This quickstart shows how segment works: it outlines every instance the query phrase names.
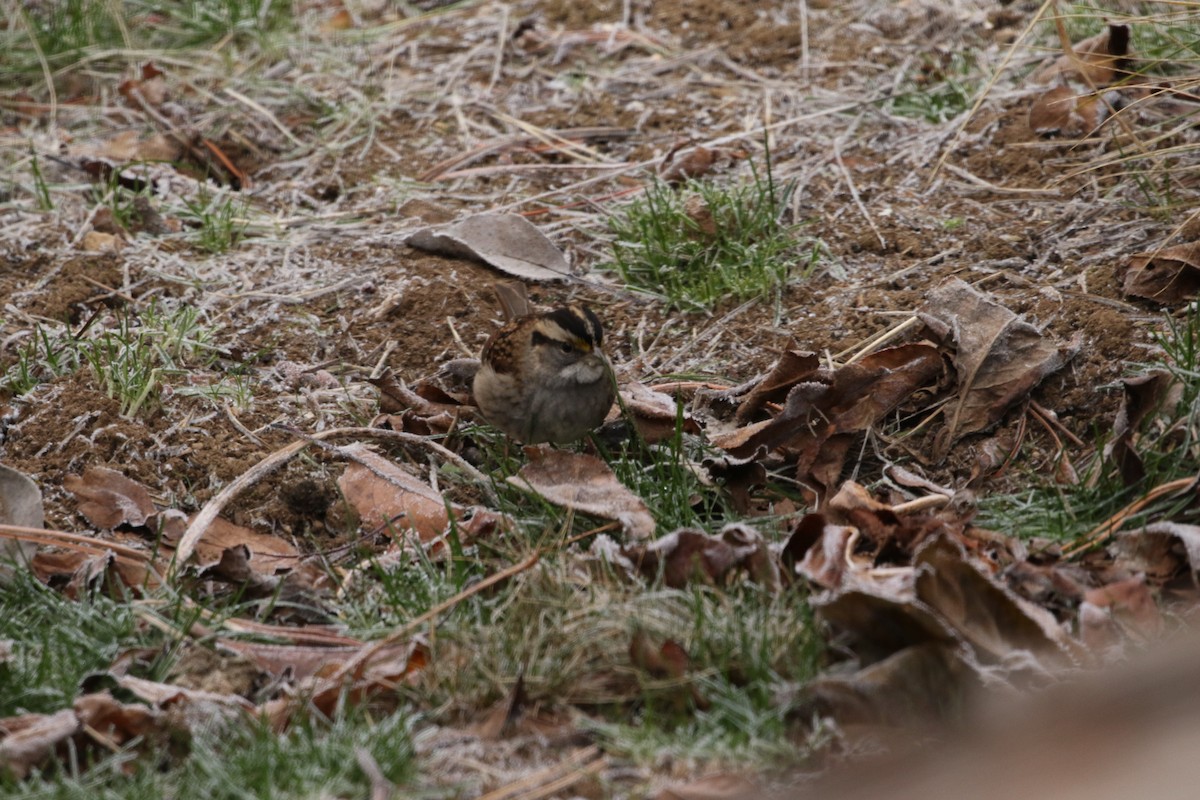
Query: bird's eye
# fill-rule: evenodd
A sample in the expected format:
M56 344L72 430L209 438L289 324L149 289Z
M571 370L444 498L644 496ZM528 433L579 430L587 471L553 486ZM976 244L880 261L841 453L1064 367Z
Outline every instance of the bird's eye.
M574 348L570 342L561 342L559 346L562 352L566 354L573 352Z

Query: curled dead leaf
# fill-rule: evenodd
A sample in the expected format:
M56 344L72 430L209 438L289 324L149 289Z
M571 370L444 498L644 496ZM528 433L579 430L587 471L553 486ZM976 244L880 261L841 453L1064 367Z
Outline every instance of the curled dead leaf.
M1126 486L1131 486L1141 481L1145 475L1143 462L1134 445L1134 441L1146 419L1175 402L1182 392L1182 385L1167 370L1153 370L1148 373L1121 381L1124 390L1121 405L1114 420L1111 439L1104 446L1103 455L1106 460L1116 465Z
M80 501L79 510L96 528L111 529L121 526L141 527L158 512L149 492L140 484L115 471L104 467L89 466L81 476L69 475L64 478L62 485Z
M1151 300L1166 305L1173 305L1188 301L1200 294L1200 242L1190 242L1183 244L1159 249L1130 256L1128 267L1123 275L1122 288L1124 294Z
M962 639L970 643L981 660L1004 661L1016 652L1028 652L1046 667L1063 667L1073 662L1069 654L1072 643L1055 618L1045 609L1022 600L969 562L961 546L948 537L938 536L921 547L913 559L918 571L915 588L917 599L935 611L955 629Z
M697 530L680 529L649 543L632 545L621 548L616 563L626 563L650 581L661 575L665 585L672 588L682 588L694 580L713 585L723 585L735 570L744 570L753 580L775 591L782 585L778 565L761 534L745 525L730 524L715 536Z
M1123 531L1117 535L1114 545L1121 565L1141 573L1158 584L1164 584L1182 575L1187 575L1192 586L1200 586L1200 526L1166 521L1160 521L1136 530Z

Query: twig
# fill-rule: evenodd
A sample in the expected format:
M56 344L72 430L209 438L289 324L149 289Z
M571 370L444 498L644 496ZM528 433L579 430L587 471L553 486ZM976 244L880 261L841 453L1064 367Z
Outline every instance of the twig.
M840 152L840 148L838 140L834 138L833 147L835 161L851 193L852 199L869 226L876 235L881 246L886 249L887 243L862 200L857 190L854 180L845 165Z
M574 751L563 761L522 777L479 797L478 800L515 800L519 798L526 800L532 800L565 788L595 769L602 767L605 761L598 748L594 745ZM567 778L572 778L567 784L560 783Z
M1063 558L1072 558L1080 553L1104 543L1130 518L1152 502L1168 494L1197 486L1199 479L1190 477L1176 480L1157 486L1141 498L1131 503L1090 531L1081 542L1063 551Z
M952 498L948 496L940 494L931 494L907 502L892 506L891 509L895 514L915 513L930 508L938 508L946 506L950 503Z
M853 363L876 351L883 345L897 338L911 328L921 323L919 317L913 315L907 319L881 332L874 335L864 342L837 353L832 357L839 359L848 353L857 350L852 357L843 363L848 364Z
M199 541L224 508L238 494L281 467L310 444L319 444L328 439L340 436L356 436L397 440L432 450L462 470L479 484L481 490L491 502L498 504L489 479L459 456L438 443L411 433L374 428L351 427L333 429L310 435L285 427L278 428L303 438L272 453L227 485L205 505L188 526L179 542L174 560L168 573L168 580L173 579L179 569L192 555ZM336 448L331 448L344 457L344 453Z
M382 639L376 641L362 650L338 669L330 678L331 682L341 681L347 676L356 672L365 665L380 651L409 637L425 624L465 600L504 580L528 570L539 562L541 551L536 551L521 562L486 578L433 607L423 614L398 628Z
M503 60L507 37L509 10L506 4L500 3L499 7L500 11L500 23L498 32L496 54L487 91L491 94L501 75L503 66Z
M223 404L223 409L228 419L235 428L255 444L261 446L263 443L262 439L249 430L236 416L233 411L231 403L227 402Z
M998 194L1011 194L1054 197L1062 195L1060 191L1044 189L1022 188L1004 187L989 182L953 164L947 163L943 165L946 170L961 178L971 184Z
M1030 400L1030 405L1033 410L1044 418L1047 423L1054 426L1067 438L1078 447L1086 447L1085 443L1062 424L1058 417L1057 413L1040 405L1038 402Z
M259 113L264 117L297 147L308 147L305 143L296 137L287 127L283 125L273 113L262 105L229 87L225 87L224 92L231 97Z
M101 554L110 551L118 558L149 567L151 563L149 557L141 551L118 543L89 536L51 529L39 528L6 524L0 524L0 538L42 544L55 545L77 550L95 552Z

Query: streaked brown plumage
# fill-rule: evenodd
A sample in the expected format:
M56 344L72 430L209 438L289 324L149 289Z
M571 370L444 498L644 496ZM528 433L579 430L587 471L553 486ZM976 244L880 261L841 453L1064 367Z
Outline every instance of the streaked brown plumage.
M474 379L473 389L476 403L484 419L511 437L525 443L574 441L601 424L613 403L615 393L611 367L602 350L603 334L599 318L585 306L573 304L541 313L526 313L513 319L490 337L483 349L480 368ZM521 311L519 304L500 296L507 311Z

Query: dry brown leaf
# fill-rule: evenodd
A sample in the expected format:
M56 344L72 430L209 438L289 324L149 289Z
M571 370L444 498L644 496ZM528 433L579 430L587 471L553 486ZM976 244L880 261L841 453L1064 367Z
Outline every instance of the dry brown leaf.
M196 559L201 566L215 563L221 560L228 549L245 548L247 564L256 573L271 574L296 568L299 563L299 553L293 545L276 535L258 532L218 517L204 533L195 550Z
M1078 80L1090 87L1106 86L1119 80L1129 74L1129 63L1133 56L1130 46L1130 29L1129 25L1109 23L1105 30L1073 45L1074 56L1067 52L1050 64L1035 72L1031 79L1037 83L1046 83L1055 79Z
M78 557L78 562L64 591L67 596L76 599L81 599L99 590L106 596L118 599L124 598L129 591L140 597L143 587L148 585L149 574L145 565L133 563L124 559L118 559L111 551L97 555L74 551L69 554ZM45 562L41 562L35 572L44 567Z
M853 647L865 663L880 660L911 646L929 643L937 643L957 647L961 645L961 638L937 613L907 593L890 591L885 594L882 588L849 588L821 597L813 603L817 616L851 635L854 640Z
M1027 652L1040 660L1045 666L1060 667L1070 664L1067 636L1049 611L1019 599L967 561L961 546L947 537L938 536L919 549L914 559L917 568L916 595L919 601L938 612L981 657L994 662L1002 662L1017 651Z
M229 638L222 640L222 646L247 658L260 669L275 676L291 673L298 680L331 673L348 662L359 653L364 645L360 643L323 646L294 644L269 644ZM413 648L412 643L404 643L382 652L382 660L409 656Z
M1166 305L1173 305L1185 302L1200 294L1200 241L1197 241L1137 254L1131 256L1123 278L1122 289L1125 295L1144 298Z
M1117 97L1100 96L1090 92L1079 94L1068 86L1057 86L1038 96L1030 107L1029 116L1029 125L1034 132L1044 136L1061 135L1076 138L1081 138L1095 133L1109 117L1110 104L1119 102Z
M348 703L356 705L370 701L397 697L398 688L412 681L429 664L430 654L428 647L421 641L415 639L407 642L386 647L375 652L367 663L359 665L348 681L340 674L345 665L354 662L362 648L372 648L371 643L355 648L331 648L342 652L320 664L314 677L300 683L299 690L293 695L268 701L259 706L256 713L269 721L274 729L283 731L296 713L308 713L313 709L331 718Z
M901 649L882 660L846 677L820 677L810 683L802 693L802 702L795 714L799 719L811 719L814 714L835 719L840 726L857 725L881 725L911 729L920 723L949 719L957 715L980 683L977 674L954 643L926 642Z
M629 656L632 664L655 679L682 682L686 677L690 667L690 658L683 646L671 639L665 639L660 646L656 646L645 631L639 628L633 632L629 647ZM670 699L680 712L684 711L690 702L693 707L704 710L710 705L693 682L673 687L669 695Z
M600 458L587 454L576 454L543 446L525 448L528 461L509 482L526 489L557 505L603 518L619 521L628 537L643 539L652 535L657 525L644 501L623 485L608 466Z
M676 185L690 179L695 179L703 176L711 171L722 153L717 149L712 149L702 146L698 146L676 159L674 151L670 152L659 171L660 178L666 183Z
M1154 523L1138 530L1124 531L1117 535L1115 542L1120 564L1130 569L1145 573L1147 577L1160 584L1165 583L1182 574L1188 574L1194 586L1200 586L1200 526L1164 521Z
M622 548L622 554L629 559L643 576L652 580L662 571L664 584L672 588L681 588L694 579L707 583L718 583L734 568L737 559L732 547L720 538L709 535L697 530L682 529L672 532L650 543Z
M160 107L168 98L168 88L166 82L161 73L149 77L144 77L139 80L132 79L124 81L118 86L118 92L126 101L129 106L136 109L141 109L139 98L152 107Z
M783 353L767 374L755 382L738 407L735 418L739 424L745 424L768 402L782 402L795 384L814 379L820 366L819 358L816 353L791 350Z
M703 458L702 465L712 483L723 488L728 494L734 508L742 517L756 516L754 502L750 493L757 487L765 485L767 480L767 471L761 462L763 453L757 453L745 458L736 458L730 455ZM777 505L774 513L787 516ZM765 511L760 509L759 514Z
M447 502L427 484L397 465L357 443L344 449L354 457L338 481L339 487L349 503L355 508L365 528L376 529L414 530L424 543L439 537L446 529L449 521Z
M1163 619L1143 576L1136 576L1087 591L1080 612L1081 637L1092 649L1098 651L1114 647L1127 637L1141 644L1162 634L1164 626Z
M693 227L692 231L685 231L689 238L702 238L706 241L711 240L718 232L717 221L713 214L710 206L703 196L696 194L692 194L684 202L683 211Z
M97 528L112 529L122 525L141 528L157 511L149 492L140 484L113 470L103 467L91 466L86 469L82 476L68 475L63 479L63 486L80 500L79 511Z
M410 247L450 257L479 260L507 274L529 281L544 281L565 280L571 272L564 255L546 236L524 217L514 214L485 213L468 217L450 225L418 230L404 239Z
M662 392L655 391L635 380L619 386L621 402L635 423L642 438L649 443L658 442L675 434L677 423L682 415L682 431L689 433L699 433L700 428L687 411L680 408L675 398ZM622 412L620 405L614 405L608 416L609 421L621 418Z
M685 676L689 667L689 657L683 647L671 639L666 639L661 646L655 646L646 632L639 628L632 635L629 647L630 662L636 667L657 678L669 678L678 679Z
M79 247L81 251L97 253L112 253L119 252L124 246L124 242L120 236L93 230L87 232L80 241Z
M672 588L682 588L693 580L721 586L735 570L744 570L752 579L774 591L781 586L780 570L762 535L747 526L735 523L727 526L718 535L709 535L697 530L680 529L649 543L629 545L620 549L618 560L629 564L646 578L652 580L662 574L664 584Z
M1080 347L1079 341L1066 346L1058 345L1008 309L996 303L960 279L951 278L932 291L919 315L933 334L954 351L954 364L957 375L957 401L947 404L943 412L947 422L934 445L934 460L942 460L954 442L966 435L984 430L997 422L1011 405L1021 400L1048 375L1063 367Z
M31 714L0 719L0 766L19 779L25 777L34 768L47 761L54 753L57 747L82 731L82 726L74 710L66 709L49 715Z
M712 436L712 443L742 458L764 448L796 455L797 480L827 498L838 481L846 455L857 437L920 388L935 380L943 370L942 359L933 345L918 343L884 349L832 372L825 370L806 372L810 360L803 354L787 354L747 399L751 407L784 388L792 377L805 379L789 387L784 408L774 419L753 423L732 432Z
M850 544L856 532L853 527L827 524L817 545L809 549L802 560L796 566L796 573L806 578L822 588L836 589L841 587L846 573L855 566L848 557Z
M1134 441L1146 419L1164 409L1177 400L1183 387L1167 370L1153 370L1145 374L1121 380L1124 391L1121 405L1113 422L1112 436L1103 451L1104 458L1117 466L1126 486L1131 486L1141 481L1145 474L1143 462L1134 445Z
M492 708L474 729L480 738L487 740L498 740L509 734L520 717L529 701L524 685L524 671L522 670L509 693Z
M319 32L324 33L331 33L339 31L348 30L354 28L354 21L352 15L344 7L320 23L318 27Z
M150 705L162 709L183 704L190 706L195 710L203 709L205 713L219 717L226 717L230 711L253 712L255 706L241 695L219 693L185 688L178 685L144 679L128 675L115 678L119 686Z
M110 166L114 167L135 162L175 162L183 156L183 148L174 140L162 134L154 134L143 139L136 129L128 129L115 134L107 139L102 140L84 141L74 144L68 151L72 157L88 160L103 160L111 162Z
M117 701L107 691L80 695L74 700L73 707L50 715L32 714L0 720L0 768L18 777L23 777L58 754L85 761L90 751L100 748L114 751L136 742L147 745L164 746L169 738L189 735L190 731L180 728L197 721L180 715L168 715L139 704L125 704Z

